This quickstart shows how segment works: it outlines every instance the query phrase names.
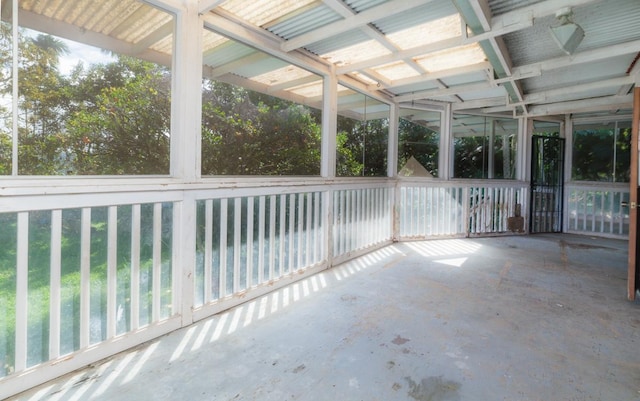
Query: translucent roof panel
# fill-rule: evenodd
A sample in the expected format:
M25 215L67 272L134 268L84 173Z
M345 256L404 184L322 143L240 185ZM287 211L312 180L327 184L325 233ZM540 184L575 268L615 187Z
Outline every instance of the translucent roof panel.
M348 65L375 57L391 54L391 51L375 40L370 40L366 42L357 44L327 53L321 54L322 58L339 66L344 65Z
M433 21L428 22L415 26L410 27L387 35L387 38L401 49L408 49L435 42L461 36L461 22L459 14L456 14Z
M317 81L312 83L291 88L288 91L294 94L313 100L318 100L322 99L323 91L323 84L322 80L319 76Z
M279 18L295 11L310 4L315 2L315 0L282 0L278 1L268 0L254 0L250 1L242 0L228 0L220 5L220 8L245 20L254 25L261 26L270 23Z
M397 80L414 77L420 75L416 70L403 61L399 61L381 66L372 70L389 80Z
M285 67L279 68L251 78L252 80L269 85L278 85L280 86L284 83L298 80L306 77L315 76L314 74L301 68L292 65L288 65Z
M477 43L476 43L432 53L418 57L414 60L428 72L434 72L476 64L486 61L486 56L483 51Z

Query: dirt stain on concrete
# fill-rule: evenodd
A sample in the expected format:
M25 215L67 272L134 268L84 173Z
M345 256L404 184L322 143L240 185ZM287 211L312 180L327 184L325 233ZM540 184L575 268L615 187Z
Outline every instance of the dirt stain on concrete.
M402 345L410 341L410 339L404 338L399 335L398 334L394 340L392 340L392 343L398 345Z
M430 377L424 378L418 383L410 377L404 377L409 386L408 396L417 401L459 401L460 397L459 393L460 385L458 382L443 379L442 377Z

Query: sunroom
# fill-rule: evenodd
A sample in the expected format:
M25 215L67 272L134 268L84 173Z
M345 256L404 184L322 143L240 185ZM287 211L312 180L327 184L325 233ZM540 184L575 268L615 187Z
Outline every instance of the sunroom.
M630 241L627 291L619 299L635 300L639 282L635 259L638 164L640 5L637 0L139 0L3 0L1 33L0 240L0 398L4 398L189 325L350 260L402 241L555 233Z

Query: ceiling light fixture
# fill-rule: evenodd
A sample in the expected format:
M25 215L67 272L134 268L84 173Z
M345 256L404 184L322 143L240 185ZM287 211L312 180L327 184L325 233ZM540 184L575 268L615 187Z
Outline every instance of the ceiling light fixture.
M556 18L560 21L561 25L550 28L552 37L557 44L566 54L570 55L574 52L585 36L584 30L577 24L572 21L573 14L571 8L567 7L559 10L555 13Z

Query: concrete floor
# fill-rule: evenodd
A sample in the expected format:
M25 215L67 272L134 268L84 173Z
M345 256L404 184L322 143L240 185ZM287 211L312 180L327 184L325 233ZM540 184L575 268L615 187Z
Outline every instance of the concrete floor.
M18 400L261 400L337 400L342 401L371 400L640 400L640 306L626 300L626 241L566 235L537 235L531 236L444 240L397 244L295 284L106 361L25 393Z

